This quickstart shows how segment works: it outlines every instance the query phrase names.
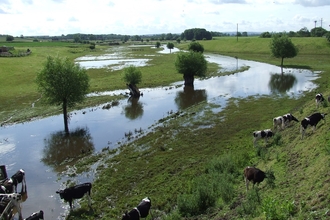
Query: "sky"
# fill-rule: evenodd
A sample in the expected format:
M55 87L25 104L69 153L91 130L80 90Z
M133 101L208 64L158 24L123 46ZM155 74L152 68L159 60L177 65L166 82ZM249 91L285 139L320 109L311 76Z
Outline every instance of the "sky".
M57 36L80 33L85 34L111 34L134 35L159 34L181 34L184 30L194 28L204 28L208 31L223 32L267 32L298 31L305 27L309 30L315 27L321 27L330 31L330 0L0 0L0 34L16 36Z

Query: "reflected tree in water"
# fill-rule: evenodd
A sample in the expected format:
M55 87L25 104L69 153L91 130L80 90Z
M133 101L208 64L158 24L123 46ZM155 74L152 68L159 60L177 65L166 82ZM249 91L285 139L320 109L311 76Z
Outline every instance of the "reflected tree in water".
M128 100L128 104L124 107L125 116L130 119L133 120L139 118L141 118L144 112L142 103L139 102L139 97L135 97L131 96Z
M297 80L295 76L291 74L285 74L281 73L283 74L272 74L268 85L272 93L285 93L291 89L297 82Z
M79 128L79 127L69 134L61 131L50 134L48 138L44 139L45 146L43 150L43 155L42 162L47 165L54 168L55 170L64 163L72 162L81 157L87 154L91 154L95 149L93 144L92 139L90 132L88 128Z
M180 110L182 110L206 100L207 100L207 97L206 90L194 90L194 87L190 86L185 86L183 91L177 92L176 99L175 97L175 102Z

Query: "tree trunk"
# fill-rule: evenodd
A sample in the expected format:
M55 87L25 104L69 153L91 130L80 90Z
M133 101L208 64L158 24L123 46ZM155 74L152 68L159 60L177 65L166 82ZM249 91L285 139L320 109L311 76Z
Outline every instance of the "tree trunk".
M284 57L282 57L281 62L281 67L283 67L283 63Z
M141 94L137 86L133 84L127 84L127 86L130 91L130 95L134 97L140 97Z
M194 75L190 74L184 74L183 79L184 77L185 84L183 85L188 86L192 86L193 88L194 82Z
M65 129L65 133L69 134L67 133L69 133L68 124L67 107L67 100L65 99L64 98L62 106L63 108L64 125Z

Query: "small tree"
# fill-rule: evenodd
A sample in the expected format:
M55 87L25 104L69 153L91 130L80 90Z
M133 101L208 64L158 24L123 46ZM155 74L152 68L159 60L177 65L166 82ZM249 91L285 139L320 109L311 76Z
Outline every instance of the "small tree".
M6 37L6 41L13 41L14 39L14 37L10 35L7 35Z
M126 83L130 91L131 95L138 97L140 96L140 92L137 86L136 85L140 83L142 80L142 74L140 70L136 67L132 65L129 66L124 68L124 75L123 79Z
M158 40L155 45L156 48L159 48L161 44Z
M45 99L46 103L53 105L62 105L63 114L64 120L65 132L69 133L68 125L68 121L67 108L72 107L77 103L81 102L84 100L90 86L89 82L89 78L86 72L86 70L79 65L72 62L67 58L63 59L56 57L48 56L45 64L43 68L37 75L36 82L38 86L38 90L42 93Z
M188 47L188 50L196 52L200 52L202 53L204 52L204 48L203 45L202 45L198 42L191 42Z
M170 53L171 53L171 49L175 48L174 47L174 44L170 42L167 43L167 48L170 49Z
M283 62L284 58L292 58L298 55L298 48L292 43L291 39L289 39L287 35L284 34L280 36L278 35L274 35L270 44L271 52L273 56L277 58L281 58L281 67L283 67Z
M191 52L179 52L176 59L175 64L176 69L179 73L183 74L184 81L186 86L193 86L194 81L194 77L197 76L201 77L205 76L207 69L207 62L203 54L199 52L189 51Z

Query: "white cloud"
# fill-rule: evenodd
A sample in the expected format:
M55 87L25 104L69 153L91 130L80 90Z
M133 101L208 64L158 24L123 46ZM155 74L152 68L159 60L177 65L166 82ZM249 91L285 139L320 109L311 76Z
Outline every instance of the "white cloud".
M330 1L328 0L295 0L294 3L296 4L298 4L308 7L312 6L311 7L325 6L330 5Z
M281 31L296 31L304 27L309 29L314 28L314 20L323 21L324 27L329 27L330 19L330 1L284 0L170 0L143 0L139 1L127 0L82 0L78 2L74 0L24 0L18 1L0 0L0 20L4 21L0 30L0 34L10 34L14 36L45 35L56 35L77 33L96 34L122 34L135 35L165 33L180 33L189 28L205 28L210 31L224 32L229 31L236 31L237 23L242 31L276 32ZM312 6L322 5L322 7L306 7L307 5Z

